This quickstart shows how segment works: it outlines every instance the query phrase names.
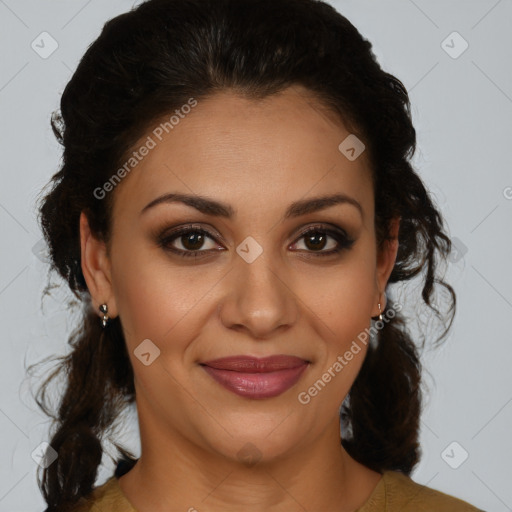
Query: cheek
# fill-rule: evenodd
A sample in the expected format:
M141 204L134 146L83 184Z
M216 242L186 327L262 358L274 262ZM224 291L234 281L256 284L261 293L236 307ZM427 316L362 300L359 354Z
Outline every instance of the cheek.
M317 302L312 309L319 314L321 321L317 323L324 336L325 350L321 353L313 381L320 380L319 387L325 384L328 388L327 393L322 392L326 399L330 395L332 400L337 403L347 394L364 361L369 341L369 329L371 325L371 315L375 294L375 271L371 258L365 258L360 254L355 254L344 265L340 265L336 272L331 272L323 279L316 281L317 287L311 286L309 296L316 297ZM328 326L328 330L320 326Z
M132 352L145 339L150 339L161 349L175 353L183 350L189 342L197 336L197 331L208 315L215 315L219 290L216 286L225 276L225 269L215 266L208 269L204 266L194 268L187 265L180 265L159 248L149 250L136 243L124 246L119 242L116 251L112 253L112 277L118 310L123 326L127 343ZM306 317L313 315L308 322L318 320L316 329L322 338L332 340L327 351L341 351L369 325L374 296L374 263L368 255L371 249L360 239L359 250L353 252L338 265L299 271L293 278L299 299L297 306Z
M313 310L320 313L314 327L323 339L323 347L316 352L318 357L316 367L305 387L300 390L303 394L298 396L299 400L311 400L318 414L332 414L339 407L349 391L360 370L365 358L369 341L368 331L371 324L370 316L373 304L374 289L372 285L373 280L364 269L352 267L346 272L341 272L325 283L324 294L317 293L312 295L318 298Z
M118 311L121 318L127 341L132 350L144 339L151 339L159 348L174 351L179 348L179 340L186 340L195 334L191 330L196 323L193 316L203 310L208 304L206 293L221 278L188 269L172 263L160 254L148 251L132 251L129 255L112 260L112 275Z
M315 299L315 311L323 312L321 315L332 331L342 339L355 335L369 324L375 295L374 270L370 264L361 258L354 258L354 261L341 266L338 271L326 273L324 277L309 286L308 296Z

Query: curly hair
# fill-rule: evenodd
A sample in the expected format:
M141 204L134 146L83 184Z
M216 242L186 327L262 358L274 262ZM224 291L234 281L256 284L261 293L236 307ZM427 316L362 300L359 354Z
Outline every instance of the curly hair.
M112 430L125 407L135 401L134 376L118 317L102 330L81 270L79 216L85 211L93 234L108 243L111 235L113 193L100 201L92 192L108 180L144 134L159 118L186 103L191 96L199 100L228 89L251 99L261 99L300 84L364 140L368 152L375 195L375 230L379 249L390 238L390 219L400 216L398 254L387 285L422 278L421 301L442 320L433 296L439 284L450 294L449 323L437 342L446 335L454 319L456 298L453 289L438 274L438 261L447 259L452 243L444 230L443 219L411 162L417 144L407 91L400 80L380 68L370 44L349 21L328 4L317 0L149 0L107 22L98 38L87 49L61 97L60 110L53 113L50 125L63 150L62 164L49 183L51 187L40 200L39 220L51 257L51 270L57 272L84 306L79 324L69 337L71 349L39 389L36 403L53 419L50 445L58 452L58 458L37 478L50 512L65 512L93 490L106 439L111 440L124 461L134 465L136 458L113 439ZM414 341L404 315L396 314L378 331L378 343L369 345L364 362L340 410L340 423L349 434L340 441L351 457L375 471L396 470L409 475L421 456L418 438L422 402L420 344ZM49 383L61 373L65 376L65 388L55 414L46 403Z

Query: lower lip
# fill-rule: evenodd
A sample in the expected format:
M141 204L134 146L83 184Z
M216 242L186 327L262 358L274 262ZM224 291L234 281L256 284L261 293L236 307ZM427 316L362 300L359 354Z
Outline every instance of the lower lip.
M270 398L281 394L293 386L300 378L302 374L309 364L305 362L303 365L294 368L264 373L245 373L228 370L215 369L207 366L203 366L204 370L214 379L227 389L238 395L255 399L261 399Z

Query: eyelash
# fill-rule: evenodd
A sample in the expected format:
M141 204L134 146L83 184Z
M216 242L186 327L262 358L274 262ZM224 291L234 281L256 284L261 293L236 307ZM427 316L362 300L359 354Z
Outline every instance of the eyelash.
M172 248L168 245L173 241L186 234L197 233L204 235L214 240L215 236L208 231L200 227L190 225L181 227L167 235L159 237L158 241L158 245L165 250L186 258L194 258L203 257L200 253L209 253L211 250L184 251L180 249ZM333 237L338 243L338 247L329 251L305 251L311 253L316 257L331 256L351 248L355 240L346 235L343 231L332 230L320 225L311 226L301 233L294 244L301 239L312 233L320 233Z

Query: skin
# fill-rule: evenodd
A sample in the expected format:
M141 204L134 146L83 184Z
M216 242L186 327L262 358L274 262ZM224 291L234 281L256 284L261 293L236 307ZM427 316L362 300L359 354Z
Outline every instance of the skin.
M349 347L385 305L384 290L396 259L399 218L392 223L393 240L377 251L374 227L374 196L366 152L351 162L337 148L350 132L299 86L259 102L226 91L201 101L115 188L112 237L108 245L91 235L85 214L80 217L82 267L95 309L107 302L111 319L119 314L134 372L142 455L133 469L118 480L122 491L140 512L172 510L283 512L311 510L352 511L364 504L382 476L352 459L340 444L339 408L362 366L366 346L306 406L298 401L298 393L307 390ZM296 385L277 397L259 400L238 396L220 386L197 363L221 357L246 354L256 356L291 354L312 361ZM211 253L197 260L174 255L157 244L161 231L190 223L199 224L213 234L195 249ZM166 192L196 194L227 203L237 212L231 219L206 215L182 203L162 203L139 214L148 203ZM282 221L285 210L294 201L335 193L345 193L360 202L362 214L348 202ZM302 229L326 222L345 230L356 242L334 256L316 256L339 245L330 235L323 246L308 244ZM147 367L133 353L144 339L151 339L161 354ZM250 235L264 249L262 254L249 264L235 250ZM252 465L243 463L236 454L248 443L253 444L260 460ZM194 246L179 236L167 244L182 251Z

